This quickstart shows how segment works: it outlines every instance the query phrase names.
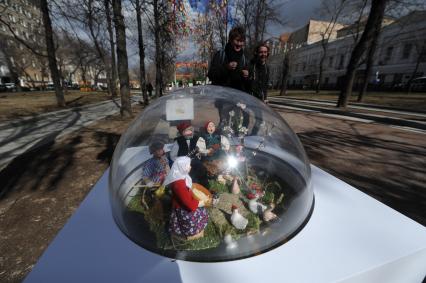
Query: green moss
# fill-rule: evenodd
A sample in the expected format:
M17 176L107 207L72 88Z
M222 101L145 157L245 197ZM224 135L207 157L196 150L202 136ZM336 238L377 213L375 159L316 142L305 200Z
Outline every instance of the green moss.
M261 200L262 200L262 203L269 204L274 201L275 196L274 193L270 191L266 191L264 195Z
M209 190L214 193L220 194L221 193L229 192L230 190L228 185L220 183L219 181L213 180L209 180Z
M210 221L204 231L204 236L198 239L192 240L186 240L175 237L172 238L172 244L174 249L179 250L201 250L216 247L220 244L221 240L220 236L217 232L214 225Z
M259 231L261 221L258 216L252 213L248 214L250 215L247 215L248 222L247 226L245 230L247 232L252 232Z

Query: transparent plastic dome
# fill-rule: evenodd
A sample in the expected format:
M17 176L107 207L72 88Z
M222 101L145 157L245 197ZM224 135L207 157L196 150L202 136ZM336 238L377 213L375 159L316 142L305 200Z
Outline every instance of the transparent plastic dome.
M109 178L109 192L113 215L116 223L123 233L143 248L167 257L184 260L202 262L228 261L254 256L280 246L295 236L309 220L314 204L310 167L303 148L297 137L280 115L256 98L237 90L216 86L203 86L178 90L155 100L136 118L121 138L114 152Z

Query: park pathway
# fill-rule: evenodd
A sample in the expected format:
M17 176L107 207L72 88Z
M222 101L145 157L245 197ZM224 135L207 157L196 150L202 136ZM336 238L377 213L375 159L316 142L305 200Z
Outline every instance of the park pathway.
M94 122L111 115L115 114L120 111L120 103L119 99L111 100L79 107L41 114L36 116L27 117L11 122L0 123L0 171L4 168L16 157L26 152L34 149ZM139 101L139 97L132 97L132 103Z

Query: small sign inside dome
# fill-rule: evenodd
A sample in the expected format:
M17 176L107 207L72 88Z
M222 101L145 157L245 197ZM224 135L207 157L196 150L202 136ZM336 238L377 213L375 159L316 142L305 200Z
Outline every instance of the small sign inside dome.
M166 117L167 121L187 120L191 120L194 119L194 102L192 98L181 98L179 99L173 99L167 100L166 105Z

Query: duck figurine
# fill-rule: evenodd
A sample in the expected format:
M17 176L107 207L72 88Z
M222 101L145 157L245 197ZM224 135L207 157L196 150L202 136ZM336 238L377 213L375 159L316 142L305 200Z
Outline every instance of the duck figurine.
M268 221L274 220L278 218L276 214L271 211L275 208L275 204L273 203L271 203L269 208L266 209L263 213L263 220L266 222L270 222Z

